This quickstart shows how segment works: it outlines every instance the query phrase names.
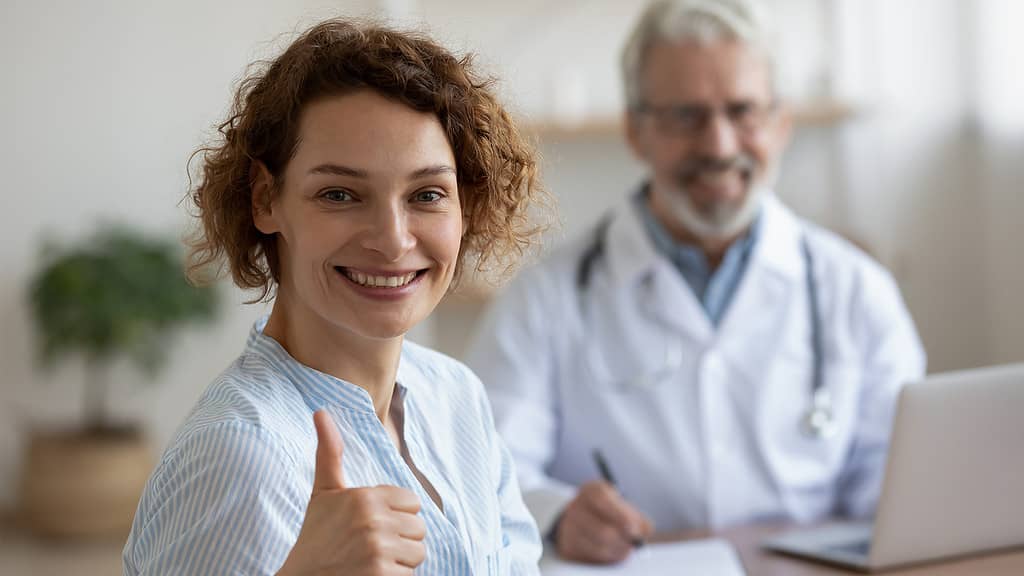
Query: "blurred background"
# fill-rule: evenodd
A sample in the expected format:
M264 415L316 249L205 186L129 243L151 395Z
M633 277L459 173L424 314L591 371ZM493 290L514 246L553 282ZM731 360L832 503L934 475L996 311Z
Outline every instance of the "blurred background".
M50 555L48 545L19 532L29 446L40 430L71 429L87 424L88 362L73 355L45 370L39 366L30 286L45 261L43 246L89 243L93 233L114 223L174 242L190 222L182 201L188 187L186 166L190 153L212 135L248 62L274 56L300 29L328 15L371 16L423 28L453 49L478 53L482 68L500 77L505 100L540 146L546 184L560 201L561 225L548 236L552 246L583 231L639 182L643 172L625 148L619 124L622 102L617 55L643 3L606 0L492 2L473 0L90 0L4 0L0 6L0 60L2 64L0 163L5 183L0 218L0 488L0 574L82 573L93 562L99 574L119 571L118 542L101 547L61 544L66 555ZM1024 4L1015 0L770 0L780 31L781 90L795 111L799 127L783 162L777 194L801 215L857 240L896 276L928 351L930 372L1024 360L1024 190L1024 75L1016 57L1024 53ZM164 368L148 373L118 355L106 366L107 417L112 426L138 423L154 459L203 389L240 352L252 321L268 309L243 303L249 296L221 282L214 321L189 324L163 344ZM412 337L458 357L477 317L489 300L487 289L452 296Z

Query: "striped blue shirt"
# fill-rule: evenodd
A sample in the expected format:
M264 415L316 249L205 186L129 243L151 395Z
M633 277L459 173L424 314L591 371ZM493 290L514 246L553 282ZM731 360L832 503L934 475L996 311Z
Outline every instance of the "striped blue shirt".
M366 390L296 362L275 340L261 333L266 319L256 322L243 354L207 389L170 443L146 486L123 554L124 575L149 574L273 574L280 568L297 538L312 489L317 439L311 413L325 407L337 424L344 440L343 473L348 486L395 485L418 494L427 528L425 561L415 572L424 575L537 575L541 547L537 529L522 501L511 458L496 433L487 399L479 380L462 363L410 342L404 343L396 382L405 413L404 437L412 461L431 482L442 500L443 510L436 506L406 463L374 411L371 399Z

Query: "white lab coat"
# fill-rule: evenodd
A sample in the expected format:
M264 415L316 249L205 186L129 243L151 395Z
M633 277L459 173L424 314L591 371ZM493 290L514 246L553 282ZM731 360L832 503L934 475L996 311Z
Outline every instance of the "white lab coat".
M871 516L878 497L894 405L900 385L923 376L926 356L893 278L866 255L836 235L800 220L771 194L764 200L761 234L731 303L716 330L678 269L656 251L631 199L614 210L601 257L596 260L582 302L576 279L579 260L595 237L592 233L560 249L540 265L522 272L490 310L470 349L469 362L489 391L498 427L514 457L526 501L544 534L580 484L600 478L591 453L602 451L625 498L651 518L659 531L773 520L810 521L833 515ZM811 249L823 331L825 385L831 392L837 433L826 439L808 436L799 426L810 405L813 360L808 292L800 240L806 234Z

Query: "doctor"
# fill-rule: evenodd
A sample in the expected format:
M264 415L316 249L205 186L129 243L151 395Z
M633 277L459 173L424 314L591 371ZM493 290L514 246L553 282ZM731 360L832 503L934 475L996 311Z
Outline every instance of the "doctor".
M790 118L774 92L771 38L761 6L747 0L680 0L655 2L645 11L623 53L627 143L648 169L650 175L589 233L556 251L545 263L522 273L490 311L468 360L488 387L499 428L514 455L528 506L562 557L595 562L615 562L627 557L635 540L662 531L776 520L807 522L835 515L872 516L879 492L894 404L901 384L923 375L926 356L892 276L846 240L798 218L771 192L777 165L790 135ZM603 480L594 453L602 454L616 484Z

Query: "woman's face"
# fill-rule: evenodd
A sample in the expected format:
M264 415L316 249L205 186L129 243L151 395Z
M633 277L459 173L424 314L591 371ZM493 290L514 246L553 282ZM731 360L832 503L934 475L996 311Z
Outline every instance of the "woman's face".
M311 102L303 112L296 151L285 170L281 189L269 207L253 209L257 228L267 234L277 233L281 277L277 299L292 317L307 319L363 337L382 339L400 336L428 316L446 292L456 267L463 227L453 151L436 116L414 110L371 91L365 90ZM260 197L258 178L254 196Z

